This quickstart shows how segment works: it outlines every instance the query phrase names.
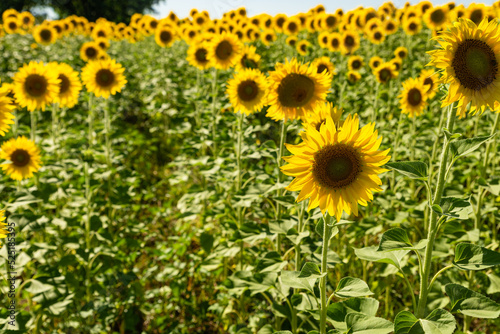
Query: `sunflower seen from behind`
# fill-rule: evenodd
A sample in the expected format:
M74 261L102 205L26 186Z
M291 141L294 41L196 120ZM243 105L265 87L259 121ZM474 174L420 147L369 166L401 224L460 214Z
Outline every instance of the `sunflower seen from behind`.
M114 95L124 87L127 81L124 75L125 68L113 59L108 59L106 60L102 60L89 62L82 70L82 80L88 91L94 93L98 97L103 97L107 99L110 95Z
M441 46L440 49L427 52L432 56L429 64L440 70L442 75L438 82L449 85L448 92L442 103L442 108L457 101L457 115L461 118L465 117L468 104L474 113L479 109L482 114L487 106L493 110L495 102L500 100L500 73L499 69L500 57L500 29L497 22L484 19L478 26L473 22L467 19L460 19L447 31L443 32L437 40Z
M2 169L11 179L20 181L24 179L31 178L35 172L39 171L41 164L40 152L34 142L23 136L17 138L13 138L3 143L0 149L0 159L7 160L0 165Z
M282 120L297 119L303 117L308 112L313 111L316 106L323 102L326 98L327 92L331 85L331 78L326 72L318 73L315 67L300 63L295 58L290 61L286 60L285 64L279 63L275 65L275 71L269 73L269 79L270 87L268 95L269 97L268 103L270 107L267 112L267 116L276 121Z
M409 117L412 118L416 116L420 116L424 111L427 105L427 88L421 79L409 78L403 84L403 90L399 96L400 100L400 108L404 114L408 114Z
M258 70L254 69L242 69L235 74L233 78L228 81L226 93L228 95L235 112L242 112L248 115L252 113L260 111L264 106L266 102L266 95L268 87L267 77Z
M373 193L383 190L379 187L382 183L378 175L386 171L382 166L390 160L389 149L383 151L379 149L382 139L377 133L374 122L359 129L359 119L357 115L349 115L338 130L332 117L327 118L325 123L321 125L319 130L308 124L302 137L303 141L297 145L286 144L287 148L293 155L282 158L289 163L281 168L283 173L296 178L285 188L290 191L300 191L296 201L300 202L309 198L308 211L318 207L324 215L326 212L340 221L342 213L358 215L358 205L366 206L373 198Z
M14 82L14 95L17 103L22 107L27 107L28 111L41 110L45 110L46 105L52 103L58 94L60 81L54 71L52 71L50 67L44 65L43 62L37 63L32 61L20 68L13 78Z
M229 33L222 33L222 34L214 36L207 46L208 48L208 58L212 66L218 69L228 69L234 66L239 59L243 50L243 44L238 40L237 36Z

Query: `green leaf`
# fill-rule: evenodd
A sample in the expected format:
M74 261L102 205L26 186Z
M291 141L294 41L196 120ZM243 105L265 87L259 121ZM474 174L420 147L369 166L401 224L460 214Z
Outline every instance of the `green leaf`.
M394 228L387 231L383 234L377 251L382 251L405 250L414 250L423 249L427 243L426 239L422 240L415 246L412 245L405 230L401 228Z
M343 298L360 297L369 295L373 295L368 286L364 281L358 278L349 277L345 277L340 280L334 293L338 297Z
M200 238L200 242L201 246L206 253L208 254L212 250L214 242L214 236L209 233L205 231L201 234Z
M402 174L413 179L427 180L428 174L428 167L426 163L419 161L406 161L404 162L396 162L388 163L384 166L389 169L397 171Z
M465 315L478 318L497 319L500 315L500 305L482 294L475 292L457 284L448 284L444 287L446 292L450 298L452 307L451 312L460 312Z
M329 322L333 324L335 328L340 330L344 332L348 330L346 323L346 318L347 314L352 313L358 313L363 314L370 317L375 317L377 311L379 306L379 302L376 299L368 297L363 297L361 298L351 298L344 301L330 304L327 309L327 318Z
M495 134L488 136L483 136L471 138L464 139L455 141L450 144L450 152L453 159L463 156L472 152L479 148L483 143L492 138Z
M392 265L401 270L401 261L404 256L408 254L409 250L403 250L388 252L377 252L377 246L367 247L358 249L354 248L355 253L357 257L363 260L380 263L387 263Z
M440 206L442 210L441 214L446 216L463 220L468 219L470 213L472 213L472 208L469 200L466 200L454 197L443 197L440 202Z
M500 292L500 277L497 276L492 273L492 274L487 275L490 281L490 284L487 290L488 295L489 294L492 294Z
M455 251L455 258L453 264L457 267L464 270L481 270L489 268L500 264L500 253L475 245L468 243L461 243L456 246Z
M442 309L436 309L424 319L418 319L411 313L407 311L402 311L396 316L394 324L394 330L395 334L453 334L456 326L456 321L452 314Z
M319 237L323 238L324 228L324 222L325 221L321 220L316 224L315 231L321 236ZM330 231L329 240L330 240L336 235L339 233L339 229L336 226L330 227Z
M318 265L316 263L308 262L306 263L305 263L300 272L298 276L300 278L316 277L317 278L322 277L326 275L326 273L323 274L322 275Z
M393 324L388 320L376 317L368 316L364 314L358 313L348 313L345 320L350 333L355 334L386 334L392 332L394 328Z
M281 271L280 279L282 284L290 288L305 289L313 294L313 287L316 281L317 277L307 278L299 278L300 272L296 271Z

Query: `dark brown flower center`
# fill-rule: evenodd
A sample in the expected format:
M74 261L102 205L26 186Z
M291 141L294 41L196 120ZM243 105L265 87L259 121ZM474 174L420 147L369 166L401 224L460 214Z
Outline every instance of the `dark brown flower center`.
M46 92L48 83L45 77L42 76L37 74L32 74L27 77L24 85L25 87L26 92L31 96L35 97L39 97L45 94Z
M293 33L295 33L298 29L298 27L296 23L294 22L290 22L288 25L288 30Z
M341 189L353 183L362 170L361 159L360 155L356 149L346 144L338 143L340 144L329 145L325 146L314 155L313 171L312 172L316 181L322 186L331 189Z
M195 53L196 60L201 63L205 63L209 60L206 58L207 54L207 50L203 48L199 48Z
M498 65L495 54L490 46L486 43L482 41L474 39L467 39L460 43L454 55L452 66L455 72L455 76L463 87L474 90L480 90L490 85L495 80L498 73Z
M417 24L413 22L411 24L410 22L409 29L410 31L414 31L417 30Z
M401 58L405 58L406 56L406 52L402 50L398 52L398 56Z
M62 74L61 73L58 77L60 80L60 90L59 94L63 94L68 91L68 90L70 86L70 82L66 75Z
M407 100L410 105L414 106L418 106L422 101L422 95L419 89L417 88L413 88L409 90L407 94Z
M431 13L430 18L432 22L437 24L441 23L445 20L445 16L444 12L440 9L436 9Z
M87 47L85 51L85 55L90 59L92 59L96 57L98 53L96 49L93 47Z
M169 43L172 39L172 34L168 31L162 31L160 34L160 40L164 43Z
M277 26L280 28L282 28L284 23L285 23L285 18L281 17L276 21Z
M329 72L328 67L324 64L319 64L317 68L317 73L322 73L324 71Z
M96 74L96 81L98 85L102 87L106 87L111 85L113 84L115 80L115 76L113 72L108 69L100 69Z
M286 107L301 107L305 105L313 98L314 94L315 85L313 80L306 76L299 74L293 73L286 76L281 82L277 90L278 94L278 98L281 104Z
M225 60L229 58L232 54L233 52L233 48L230 42L223 40L225 41L220 42L216 48L216 54L217 58L221 60Z
M379 72L379 77L380 81L384 83L388 81L391 77L392 74L390 70L385 68Z
M424 85L429 85L429 87L428 92L432 90L433 88L434 83L431 77L426 77L424 81Z
M351 36L346 36L345 40L344 38L344 43L347 47L351 47L354 46L355 42L354 38Z
M484 15L482 10L480 9L475 9L477 10L473 10L470 15L470 20L471 20L478 25L482 20Z
M386 27L388 31L393 31L391 30L395 29L395 25L392 23L388 23Z
M355 59L352 63L352 68L356 70L360 68L361 67L361 63L360 61L356 59L356 61Z
M334 16L328 16L326 20L325 21L328 27L333 27L336 23L337 20L336 19Z
M255 98L258 94L259 90L258 86L255 81L251 80L247 80L242 82L238 85L238 95L241 100L246 101L250 101L255 99Z
M52 37L52 32L48 29L42 29L40 32L40 36L43 41L50 41Z
M23 167L29 164L30 160L30 156L29 154L26 150L22 149L16 149L11 155L11 160L14 165L18 167Z
M106 37L106 33L104 31L100 30L99 32L98 30L97 36L100 37Z
M338 48L340 43L339 44L339 40L337 38L333 38L331 41L331 44L333 48Z
M9 28L12 30L16 30L17 28L17 24L14 22L9 22Z
M378 40L382 39L383 35L379 32L376 32L374 35L374 39L377 40Z

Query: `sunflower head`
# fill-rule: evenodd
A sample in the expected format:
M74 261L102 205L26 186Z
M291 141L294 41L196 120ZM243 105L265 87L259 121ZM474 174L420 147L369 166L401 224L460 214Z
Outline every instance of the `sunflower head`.
M378 82L382 83L384 84L397 77L398 73L395 69L393 64L389 62L390 63L383 63L373 70L373 72Z
M228 69L234 66L238 60L243 50L242 43L238 39L236 35L228 33L222 33L214 36L207 46L208 48L208 54L207 56L213 67L220 69Z
M364 66L364 62L362 57L360 56L352 55L354 56L350 56L348 60L348 66L349 70L354 71L358 71Z
M344 122L340 120L343 112L343 110L336 107L331 102L327 102L318 106L315 111L308 113L307 117L303 117L302 123L305 130L309 126L315 127L318 132L324 123L325 125L327 118L332 118L335 125L338 130Z
M398 96L400 99L400 107L403 113L408 114L410 118L421 115L427 105L427 87L424 85L423 80L410 78L403 83L403 89L402 93Z
M315 67L300 63L295 58L288 62L288 59L285 64L277 63L275 71L271 72L269 78L270 82L269 101L270 107L268 110L267 116L275 120L284 120L301 118L308 112L312 111L317 105L325 100L327 92L331 84L331 78L326 72L318 73Z
M233 106L235 112L243 112L248 115L261 109L265 104L268 85L267 79L260 71L253 69L244 69L235 74L234 78L228 81L227 89L226 93L229 97L230 102Z
M297 145L285 145L292 155L283 159L289 163L281 168L284 174L295 177L286 189L292 191L300 191L296 201L299 202L309 198L308 211L319 206L323 214L327 212L339 221L343 213L358 215L358 204L365 206L373 199L373 192L382 191L379 187L382 183L378 175L386 171L381 166L389 161L388 150L382 151L378 149L382 140L374 129L374 123L370 124L360 129L358 115L349 115L340 128L335 125L333 118L328 117L318 130L312 125L306 126L305 133L302 137L303 141Z
M65 107L71 108L78 103L78 99L82 86L78 73L72 67L67 64L63 63L51 63L48 65L52 67L52 71L56 73L60 82L58 95L55 97L54 102L59 103L60 106Z
M360 46L360 42L359 35L356 33L348 31L346 31L342 37L341 42L340 48L342 53L346 55L354 53L359 47Z
M308 51L308 47L309 48L311 44L306 40L302 40L298 42L296 48L298 53L302 55L307 55Z
M394 52L395 57L399 58L400 59L405 59L408 55L408 51L406 47L402 46L401 46L397 48L396 49Z
M101 60L89 62L82 70L82 79L88 91L93 93L98 97L102 96L107 99L110 95L114 95L122 89L127 82L123 73L125 70L122 66L113 59L108 59L104 60Z
M485 18L478 26L470 20L462 18L455 22L450 31L442 33L437 39L442 48L428 52L431 56L431 62L427 65L432 65L442 71L442 76L438 81L449 85L448 93L441 106L445 106L458 101L457 114L461 118L465 116L467 106L471 103L471 110L483 110L487 107L493 110L495 101L500 101L500 74L499 70L500 56L500 28L494 20L490 22Z
M419 33L422 27L421 19L416 17L410 17L412 18L405 19L403 23L403 29L407 35L411 35L411 36L415 35Z
M32 141L23 136L16 138L12 138L8 141L3 143L0 149L0 158L7 161L0 165L2 169L11 179L20 181L27 178L31 178L34 172L37 172L40 168L41 164L40 151Z
M422 80L424 86L427 88L426 93L428 97L428 99L432 99L436 94L437 92L439 76L437 72L433 70L429 69L425 69L421 71L421 73L418 79Z
M361 74L357 71L349 70L347 73L347 78L349 82L353 84L357 82L361 79Z
M332 76L336 73L335 70L335 66L328 57L324 56L316 59L311 63L311 66L316 67L317 71L317 73L321 73L325 71L331 76Z
M372 70L376 69L379 66L384 62L382 58L378 56L374 56L370 58L369 65Z

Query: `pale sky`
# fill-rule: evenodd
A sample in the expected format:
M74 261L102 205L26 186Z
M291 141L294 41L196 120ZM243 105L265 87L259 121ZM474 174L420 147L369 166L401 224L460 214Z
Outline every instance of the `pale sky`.
M273 15L280 13L284 13L288 15L293 15L301 12L305 12L321 3L325 6L327 12L334 12L338 7L347 10L353 9L360 6L377 8L386 1L382 0L367 0L359 1L332 0L328 1L310 0L164 0L154 8L158 12L152 16L159 18L163 18L171 11L175 12L177 16L182 18L188 16L189 12L193 7L200 11L207 10L210 14L211 18L220 18L224 12L243 7L247 8L247 15L251 16L262 13L266 13ZM456 4L464 4L465 6L473 2L490 5L495 1L491 0L481 1L478 0L474 1L455 1ZM402 0L393 0L394 5L399 8L403 7L406 1ZM436 5L444 4L449 1L430 1ZM415 5L418 1L409 1Z

